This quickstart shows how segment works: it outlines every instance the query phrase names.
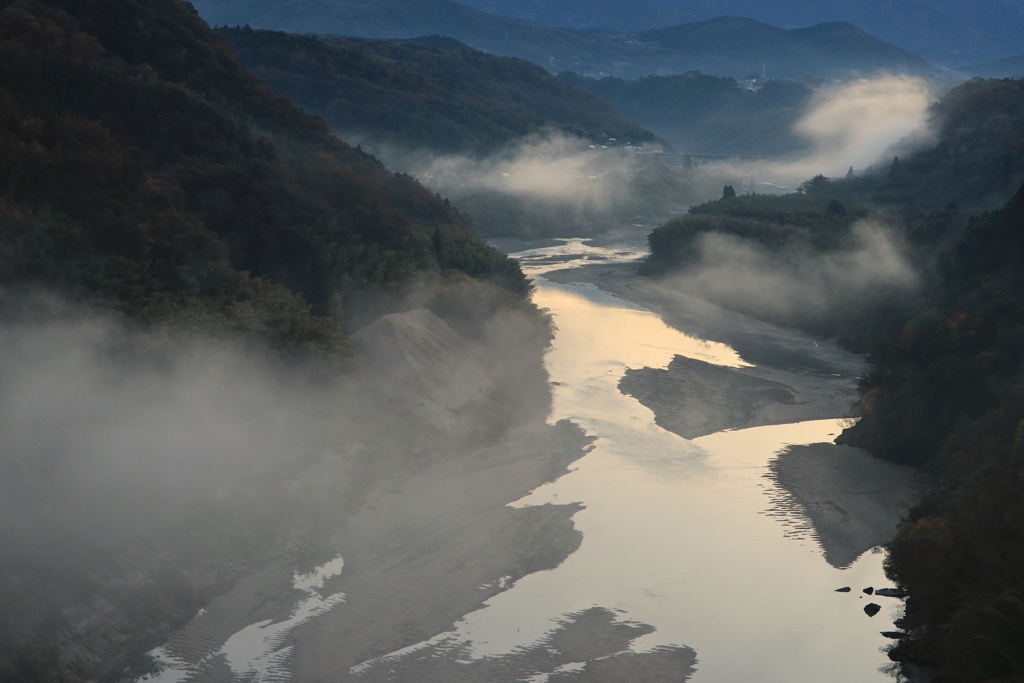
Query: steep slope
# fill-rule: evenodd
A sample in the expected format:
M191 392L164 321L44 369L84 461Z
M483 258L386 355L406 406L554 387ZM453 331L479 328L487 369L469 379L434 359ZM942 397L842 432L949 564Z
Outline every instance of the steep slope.
M898 235L889 254L915 266L920 285L915 288L857 292L849 280L830 294L819 315L807 306L782 314L751 297L732 305L797 326L835 335L843 342L869 352L869 371L860 379L860 420L838 439L891 461L924 467L937 490L916 507L889 544L886 573L909 592L905 618L897 622L902 631L889 655L894 660L928 668L936 681L1015 681L1024 676L1024 553L1024 501L1021 494L1024 477L1024 217L1024 124L1024 81L972 79L944 96L932 109L937 138L935 145L853 178L830 180L820 176L805 183L800 193L778 197L746 195L707 203L655 230L650 237L652 255L645 266L653 273L665 267L683 278L701 267L703 240L727 234L726 246L747 245L745 270L752 271L756 253L774 276L785 271L789 258L798 257L798 286L807 289L815 258L824 255L830 263L842 263L842 250L856 234L859 221L889 224ZM856 264L848 263L842 274L856 272ZM885 285L872 273L871 286Z
M962 241L940 261L940 276L926 306L906 321L898 335L883 339L873 354L870 373L862 380L862 421L845 437L896 460L927 463L940 489L915 510L890 544L886 572L909 592L905 624L909 633L889 656L933 670L936 680L1019 680L1024 674L1024 552L1024 488L1024 408L1021 401L1024 360L1024 299L1021 295L1024 261L1024 187L1003 209L972 221Z
M428 423L408 418L414 387L383 387L351 367L358 362L347 331L403 306L431 308L464 338L462 349L487 348L496 388L480 405L491 411L488 440L544 411L547 386L541 359L550 329L527 297L529 286L518 265L479 241L464 216L415 182L331 136L323 121L305 113L242 66L230 48L181 0L18 0L0 2L0 357L0 673L3 682L132 680L154 670L143 654L241 576L286 563L285 577L313 553L333 553L331 532L360 502L382 462L394 477L415 456L465 454L481 442L448 440Z
M756 27L730 19L676 27L658 38L609 29L588 31L548 27L523 20L487 14L450 0L417 1L390 0L386 3L368 3L363 0L341 0L327 4L318 0L296 0L287 6L262 0L198 0L194 5L211 24L243 25L291 32L401 38L430 34L452 37L483 51L527 59L555 73L568 70L582 73L631 77L701 70L711 74L741 76L760 71L763 64L778 64L769 74L777 78L797 78L806 76L843 77L855 72L908 69L924 74L932 70L922 59L849 28L814 28L808 33L777 29L771 34L778 44L762 41L756 50L747 45L753 33L768 31L769 27ZM669 40L672 33L706 32L721 28L725 41L708 54L694 53ZM842 34L842 49L830 49L823 34ZM664 38L664 45L654 43Z
M127 5L109 0L34 2L9 2L2 12L0 177L4 186L1 277L8 287L54 286L66 297L111 309L139 323L194 323L212 334L240 333L269 341L280 350L326 351L339 359L347 353L339 322L340 304L365 289L392 290L419 277L441 272L430 235L441 230L461 252L446 261L447 267L500 282L523 294L527 284L516 266L472 237L467 221L407 176L391 174L378 161L331 137L322 121L309 116L242 67L226 43L216 37L187 4L171 0L152 0Z
M398 147L406 150L423 149L435 152L485 154L527 134L553 130L603 143L610 137L639 143L655 141L652 134L628 120L601 99L581 91L556 78L538 66L516 59L487 55L451 39L426 39L404 42L334 38L327 40L269 31L224 28L219 31L233 46L244 63L267 81L277 91L324 118L330 128L349 139Z

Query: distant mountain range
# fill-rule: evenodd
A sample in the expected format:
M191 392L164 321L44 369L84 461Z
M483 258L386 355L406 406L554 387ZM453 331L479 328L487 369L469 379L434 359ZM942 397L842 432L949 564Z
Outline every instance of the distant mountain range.
M977 76L989 78L1019 78L1024 77L1024 53L975 65L961 67L956 70L968 76Z
M218 30L233 45L241 61L281 93L325 120L332 130L354 143L447 153L487 154L521 136L553 130L602 143L610 138L637 143L657 143L654 135L629 120L596 95L577 89L536 65L522 60L485 54L450 38L431 37L398 41L336 37L324 39L272 31L232 28Z
M805 112L813 94L813 88L798 82L782 80L740 84L733 78L711 76L693 72L674 76L651 76L638 79L623 79L612 77L597 79L566 73L560 74L561 79L577 87L599 95L635 121L649 128L679 151L699 155L780 156L797 153L807 147L807 140L793 133L793 126Z
M565 0L557 3L546 0L465 0L466 4L481 10L554 26L576 28L615 28L621 31L636 31L724 16L741 16L788 28L840 21L850 22L871 34L945 66L987 61L1019 52L1024 32L1024 5L1018 2L997 2L990 0L822 0L816 2L739 0Z
M834 23L789 30L746 19L724 17L649 31L624 34L615 31L557 28L482 12L452 0L295 0L285 3L262 0L194 0L194 5L211 25L240 25L301 33L331 34L380 38L408 38L432 34L453 37L473 47L490 53L524 58L557 73L566 70L592 75L643 76L652 74L671 75L697 70L714 75L741 76L766 70L772 78L841 77L883 70L926 74L934 71L923 58L884 42L848 24Z

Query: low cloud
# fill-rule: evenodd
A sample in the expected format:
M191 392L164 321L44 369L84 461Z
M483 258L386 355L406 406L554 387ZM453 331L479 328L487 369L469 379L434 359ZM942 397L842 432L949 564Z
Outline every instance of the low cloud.
M0 326L0 352L5 360L0 377L0 530L9 541L65 535L102 544L158 528L215 494L222 484L295 456L330 436L330 421L315 416L310 390L289 385L257 354L236 353L224 346L193 342L141 356L124 352L125 334L116 323L96 317L33 324Z
M727 308L755 313L779 320L806 319L824 315L839 301L853 300L867 291L882 288L911 289L918 283L915 270L903 256L896 240L885 226L869 221L862 221L853 227L854 242L850 248L830 253L819 253L797 248L781 252L770 251L758 244L732 236L707 232L699 241L700 261L672 279L673 285L698 294Z
M888 161L895 155L905 154L928 145L935 139L929 123L929 108L935 98L931 88L922 78L904 75L886 75L825 86L818 90L807 111L795 125L794 131L808 139L810 151L796 160L762 161L739 164L723 164L723 168L742 178L752 178L792 190L802 182L817 175L831 177L844 176L850 167L860 171L880 161Z
M463 156L405 157L396 162L433 188L458 195L481 190L499 191L520 199L554 201L577 207L587 206L604 210L622 197L633 161L628 149L596 145L581 139L555 133L544 135L534 135L521 139L500 152L482 159Z

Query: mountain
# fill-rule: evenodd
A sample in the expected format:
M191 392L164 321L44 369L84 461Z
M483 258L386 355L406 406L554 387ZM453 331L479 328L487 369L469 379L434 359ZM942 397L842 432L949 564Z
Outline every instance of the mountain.
M147 651L243 576L307 552L335 552L321 523L351 509L367 493L367 473L387 462L389 483L421 456L464 453L539 411L542 424L548 387L542 361L550 324L528 300L530 286L517 264L480 241L466 216L413 180L332 136L325 123L278 94L239 62L231 48L182 0L20 0L0 3L0 353L0 425L0 680L7 682L135 680L155 672ZM411 317L450 346L426 378L444 376L443 363L459 360L435 397L360 374L352 332L387 313L423 308ZM440 426L409 409L416 406L447 420ZM458 377L487 379L461 386Z
M1024 53L975 65L960 67L956 70L969 76L992 78L1019 78L1024 76Z
M140 324L193 324L219 334L244 333L285 350L329 351L341 358L349 352L339 321L340 305L367 289L391 289L441 272L431 235L440 229L448 243L465 250L458 259L446 259L446 267L485 278L493 266L496 280L525 293L526 282L515 265L474 238L468 220L407 176L390 173L378 161L331 136L323 122L303 112L246 69L188 5L174 0L153 0L124 9L116 0L73 2L27 0L3 8L4 46L0 86L0 119L3 123L0 176L6 189L0 207L5 227L0 243L2 282L17 287L51 286L68 298L113 310Z
M795 29L785 29L748 19L732 17L719 17L705 21L634 33L630 38L643 45L656 47L685 57L692 69L711 74L730 74L741 76L760 73L759 62L772 78L817 75L822 70L868 73L882 69L911 73L927 73L931 68L923 59L873 37L849 23L836 22Z
M641 0L625 3L620 0L563 0L553 3L542 0L470 0L464 4L489 13L523 19L545 25L570 28L615 28L626 31L632 31L655 28L697 21L707 18L686 10L680 3L671 4L661 3L656 0Z
M795 81L759 80L741 83L730 77L719 77L691 72L675 76L650 76L638 79L607 77L598 79L565 72L558 77L577 87L599 95L629 117L654 131L680 152L707 155L776 156L797 153L807 142L793 133L792 127L805 111L813 93L811 87Z
M775 293L758 302L752 287L728 302L735 308L836 337L840 342L868 353L869 368L859 381L858 419L837 441L866 449L876 457L920 467L933 486L890 541L884 565L887 576L909 593L889 658L906 666L904 672L938 681L1017 681L1024 675L1024 321L1024 80L975 78L946 93L932 108L935 144L856 176L832 180L819 176L804 183L800 192L782 196L726 194L721 200L705 203L651 232L651 254L644 267L651 274L673 271L666 288L721 258L723 250L734 248L746 276L759 287L769 280L750 275L761 260L774 278L790 270L795 288L809 288L816 259L845 264L843 276L831 288L813 287L825 296L816 313L810 305L779 309ZM858 268L843 255L866 248L857 231L882 225L892 232L884 258L871 259L870 277L849 278ZM913 266L917 287L887 287L876 267L897 255L900 263Z
M596 0L592 2L543 2L536 0L467 0L466 4L481 10L553 26L577 28L613 28L619 31L636 31L726 16L747 17L778 26L793 28L833 22L849 22L877 37L946 66L1001 57L1019 51L1019 37L1024 26L1020 4L1013 2L962 2L950 0L827 0L811 3L789 1L767 3L750 0L648 0L626 3L621 0Z
M279 92L325 120L331 129L351 140L403 149L484 155L522 136L552 130L604 143L609 137L638 144L655 141L654 135L628 120L602 99L576 88L535 65L519 59L487 55L452 39L430 38L404 42L339 38L321 39L261 30L224 28L219 31L235 49L240 59Z
M285 5L264 0L197 0L194 4L206 20L215 25L248 25L252 27L293 32L384 38L408 38L431 34L455 38L482 51L525 59L556 73L567 70L592 75L635 77L654 74L671 75L698 69L713 75L743 76L760 72L766 63L773 78L800 78L811 75L832 78L881 70L932 73L932 68L922 59L846 25L811 27L794 32L746 20L725 18L714 21L679 26L648 34L633 34L610 30L579 30L549 27L527 21L484 13L452 0L389 0L371 3L366 0L296 0ZM702 44L711 52L698 54L673 38L680 34L708 40Z

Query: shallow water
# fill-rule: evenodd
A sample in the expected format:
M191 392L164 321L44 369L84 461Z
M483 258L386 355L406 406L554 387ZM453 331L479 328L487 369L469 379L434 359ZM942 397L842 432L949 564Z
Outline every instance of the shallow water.
M839 419L721 432L690 441L656 426L652 412L617 387L627 368L666 367L676 354L723 366L749 365L730 346L689 336L666 325L657 315L587 285L557 285L542 278L545 271L596 262L628 262L643 254L639 245L589 246L581 240L568 240L515 254L536 282L535 302L552 312L558 331L547 362L555 394L550 422L571 419L595 439L593 448L568 474L533 491L514 506L577 502L585 506L572 519L584 536L580 548L555 569L531 574L512 584L509 576L496 581L502 592L434 638L350 668L355 679L418 681L417 667L433 668L436 654L467 667L482 660L495 663L496 680L525 680L540 683L583 666L579 661L539 670L529 657L543 658L558 624L595 606L610 610L619 621L648 625L655 630L633 641L633 653L670 647L696 650L696 683L817 683L821 681L859 683L887 680L884 632L901 610L899 600L865 597L861 588L885 586L880 553L867 553L843 571L828 565L803 520L782 515L776 505L781 493L766 476L768 462L786 445L830 441L842 427ZM291 681L290 661L294 629L334 610L346 609L343 592L322 593L326 580L344 573L340 556L310 573L291 575L288 616L247 624L208 653L222 664L222 680ZM210 669L204 662L184 662L164 647L152 653L167 665L157 681L179 683ZM871 619L862 610L871 599L884 607ZM854 588L850 593L834 592L845 585Z
M635 246L600 248L574 241L515 254L538 283L534 301L551 312L559 331L547 360L555 397L551 420L571 419L596 438L595 447L569 474L534 491L516 505L579 502L586 506L573 519L584 535L581 548L554 570L529 575L457 624L456 630L429 641L439 647L471 643L472 657L499 657L542 640L559 618L597 605L617 611L621 619L649 624L657 630L633 643L634 652L672 644L697 650L696 682L862 682L886 680L883 630L889 630L901 606L895 599L877 598L884 610L871 619L862 610L869 600L860 589L886 585L879 552L865 554L846 570L830 567L800 521L773 517L773 497L779 493L765 476L768 462L786 445L831 441L842 427L838 419L716 433L690 442L657 426L650 411L616 386L627 368L666 367L676 353L727 367L746 364L728 345L692 338L664 324L658 316L588 286L556 285L543 279L541 272L596 261L629 261L639 256ZM421 644L387 658L391 667ZM850 594L834 591L851 585Z

